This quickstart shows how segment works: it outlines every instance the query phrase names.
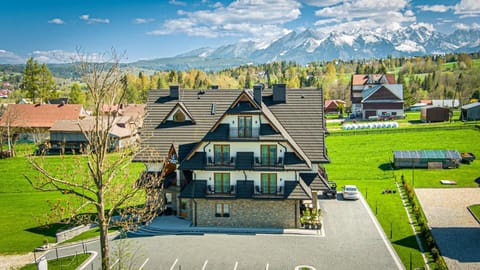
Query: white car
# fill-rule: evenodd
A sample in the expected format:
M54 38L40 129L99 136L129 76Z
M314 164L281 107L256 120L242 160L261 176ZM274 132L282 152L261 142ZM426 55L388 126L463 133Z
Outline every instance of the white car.
M357 187L354 185L346 185L343 189L343 198L346 199L358 200L360 198L360 194Z

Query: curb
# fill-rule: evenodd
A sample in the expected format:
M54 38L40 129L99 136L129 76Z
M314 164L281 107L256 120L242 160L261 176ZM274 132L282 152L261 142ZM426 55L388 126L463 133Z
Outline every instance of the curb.
M476 221L480 224L480 219L478 218L477 217L470 208L470 206L468 206L467 209L471 214Z
M96 257L97 257L98 253L94 251L89 251L86 253L90 253L91 254L89 258L76 269L81 270L85 269Z

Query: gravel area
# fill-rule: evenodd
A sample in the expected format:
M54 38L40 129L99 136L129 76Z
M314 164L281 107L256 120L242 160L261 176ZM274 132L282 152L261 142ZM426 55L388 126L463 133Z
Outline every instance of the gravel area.
M33 253L26 253L28 254L14 255L4 255L0 256L0 270L5 270L16 269L25 265L33 262L34 261L34 257Z
M433 189L415 189L415 191L432 230L433 235L450 270L457 269L480 269L480 225L466 208L471 205L480 203L480 188L447 188L443 189L437 188Z

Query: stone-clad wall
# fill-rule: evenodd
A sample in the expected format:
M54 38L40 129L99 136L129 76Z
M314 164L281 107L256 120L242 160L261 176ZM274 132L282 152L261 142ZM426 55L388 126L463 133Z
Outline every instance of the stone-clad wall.
M258 227L281 228L295 228L295 214L299 215L299 210L295 208L299 205L293 200L278 200L274 201L241 199L231 200L218 200L196 199L197 203L197 226L242 227ZM230 217L215 217L217 203L225 203L229 205ZM297 217L297 224L299 221L299 217Z

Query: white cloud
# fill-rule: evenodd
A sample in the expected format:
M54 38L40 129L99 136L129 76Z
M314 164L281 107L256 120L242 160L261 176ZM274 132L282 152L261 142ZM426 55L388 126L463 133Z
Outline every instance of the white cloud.
M12 52L5 50L0 49L0 63L9 64L18 64L25 63L26 59Z
M319 28L318 30L325 33L333 31L351 31L357 29L372 29L387 28L392 30L397 29L408 23L410 24L416 21L415 14L409 8L409 0L391 0L387 1L375 0L349 0L336 5L318 9L314 14L322 19L315 23ZM325 26L330 24L335 21L337 24Z
M48 21L48 23L52 24L56 24L61 25L66 23L61 19L59 18L54 18Z
M182 6L186 6L187 5L186 2L175 0L170 0L168 3L172 5Z
M135 18L133 21L134 24L144 24L149 23L154 21L154 19L152 18Z
M221 2L218 2L214 3L212 7L215 8L219 8L223 7L223 4Z
M422 11L426 11L442 13L449 11L451 9L453 9L453 6L439 5L432 5L430 6L426 5L422 5L417 7Z
M271 0L237 0L225 6L218 2L208 10L200 10L192 12L183 11L176 13L184 17L165 21L159 29L150 32L147 34L156 35L165 35L175 33L184 33L191 36L200 36L214 38L225 36L236 36L243 39L260 40L264 40L273 37L277 38L281 35L289 31L283 28L283 24L299 18L300 14L300 3L293 0L285 0L281 1Z
M453 13L457 14L466 15L463 17L470 16L476 16L480 15L480 1L476 0L462 0L454 7L455 12Z
M480 24L476 23L471 23L473 24L469 25L461 23L458 23L454 24L454 26L456 29L462 30L479 29L480 29Z
M107 18L104 19L100 18L91 18L90 15L87 14L79 16L81 17L79 18L84 21L88 24L95 24L100 23L109 24L110 22L111 21Z
M342 0L301 0L299 1L309 6L322 7L326 7L338 4L342 2Z
M331 18L329 19L325 19L316 21L314 24L316 26L321 26L340 22L340 20L336 18Z
M72 63L80 60L80 55L83 60L90 62L102 62L106 60L104 54L98 53L85 53L81 52L80 54L76 52L70 52L62 50L56 50L40 51L36 50L38 51L34 51L29 55L40 63L55 64L68 63Z

